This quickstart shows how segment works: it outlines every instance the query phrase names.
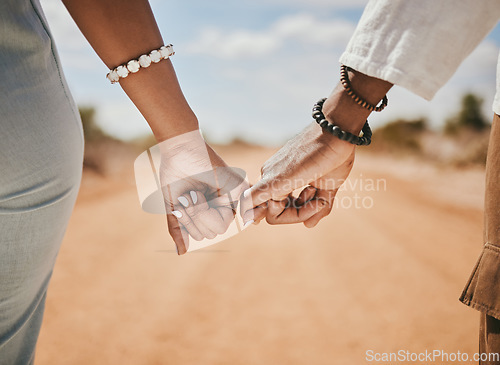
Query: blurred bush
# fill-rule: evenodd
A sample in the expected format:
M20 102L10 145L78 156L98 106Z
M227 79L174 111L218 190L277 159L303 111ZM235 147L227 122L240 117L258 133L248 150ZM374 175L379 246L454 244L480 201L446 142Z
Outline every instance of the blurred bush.
M464 130L476 131L479 132L485 130L489 125L481 109L483 103L483 99L471 93L468 93L462 97L461 104L461 109L458 114L448 119L446 122L444 130L445 134L452 135L457 134Z
M427 121L423 118L413 120L409 120L399 119L389 123L379 128L374 131L372 149L381 152L415 153L420 152L422 148L420 140L422 134L428 130L427 125Z
M457 114L448 118L442 132L430 130L427 126L427 122L424 118L413 120L398 119L375 130L374 133L371 151L392 154L396 156L405 156L409 155L437 163L457 166L476 165L484 165L486 161L490 125L481 110L483 100L479 97L470 93L463 96L460 109Z
M111 137L104 132L96 123L95 117L96 115L96 109L93 107L83 106L79 107L79 111L82 123L84 134L85 141L88 143L92 143L100 141Z
M155 138L152 134L149 135L138 137L129 142L133 145L141 152L146 150L159 143L157 141Z
M131 145L110 136L103 131L96 122L96 108L87 106L85 107L79 107L79 110L83 128L85 141L84 160L83 165L85 169L93 171L101 175L108 175L123 171L125 169L132 169L134 159L137 153L135 148Z
M472 164L485 164L486 160L489 137L490 124L482 111L482 105L484 100L478 96L471 93L463 95L461 102L461 108L458 113L447 120L443 131L444 135L454 139L458 147L455 155L451 159L452 163L460 166Z

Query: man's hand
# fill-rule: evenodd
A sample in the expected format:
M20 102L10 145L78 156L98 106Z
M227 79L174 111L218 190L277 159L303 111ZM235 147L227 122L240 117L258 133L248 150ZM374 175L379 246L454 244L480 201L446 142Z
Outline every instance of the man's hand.
M303 222L307 227L313 227L331 211L336 193L347 177L352 167L354 159L354 146L323 131L314 121L301 133L291 140L266 162L262 168L262 179L251 188L245 192L245 196L242 200L241 211L244 223L253 220L257 222L266 217L268 224L283 224ZM292 191L305 187L296 199L292 195Z
M349 174L353 165L355 146L335 137L322 129L316 122L312 123L284 146L262 166L262 179L250 189L246 191L242 199L241 212L244 222L257 222L264 218L271 224L281 224L302 222L308 227L313 227L331 211L336 193ZM354 102L339 83L323 106L323 112L328 120L345 131L356 134L360 132L370 112ZM349 71L351 86L361 98L376 105L393 85L388 82L365 75L356 71ZM292 191L303 188L298 198L294 198Z

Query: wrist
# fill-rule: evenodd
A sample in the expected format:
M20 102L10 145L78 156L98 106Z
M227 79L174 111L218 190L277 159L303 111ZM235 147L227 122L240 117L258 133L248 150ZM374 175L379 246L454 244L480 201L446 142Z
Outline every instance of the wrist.
M343 130L358 135L371 112L354 101L352 97L347 92L340 82L325 102L323 106L323 112L328 120L333 124L338 126ZM393 85L386 81L365 75L356 71L349 71L349 79L352 88L359 97L371 104L376 105L380 102L387 92Z
M199 129L198 121L196 116L190 107L183 94L179 84L172 65L169 59L168 59L144 69L137 73L120 80L120 85L142 114L150 126L158 142L195 130Z
M172 151L176 152L173 154L178 154L178 152L183 152L187 151L191 152L196 150L202 147L206 150L206 144L204 139L199 129L177 135L164 140L158 144L163 155L168 155Z
M150 126L154 136L158 143L170 139L189 133L196 131L199 131L199 126L198 121L193 112L189 109L190 112L186 111L179 111L177 112L169 111L167 116L163 115L153 119L149 118L147 121Z

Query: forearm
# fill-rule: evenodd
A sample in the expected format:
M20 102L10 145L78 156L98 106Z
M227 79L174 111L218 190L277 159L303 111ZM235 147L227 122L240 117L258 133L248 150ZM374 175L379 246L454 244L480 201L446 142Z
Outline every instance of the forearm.
M89 0L85 1L73 0L63 0L64 4L82 32L101 59L110 69L158 48L164 43L150 7L147 0ZM149 124L156 138L160 141L198 128L198 123L196 117L185 99L176 77L173 67L170 60L164 60L127 77L120 79L121 86L143 115Z
M323 111L328 120L342 129L351 133L358 134L361 130L370 113L370 111L357 104L347 93L341 83L339 83L328 98L323 107ZM386 81L365 75L356 71L350 72L349 77L352 88L359 97L373 105L377 105L393 85Z

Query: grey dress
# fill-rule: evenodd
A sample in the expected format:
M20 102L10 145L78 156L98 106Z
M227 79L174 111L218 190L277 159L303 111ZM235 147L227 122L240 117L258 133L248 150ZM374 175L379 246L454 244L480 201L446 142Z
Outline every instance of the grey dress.
M47 289L60 245L64 235L80 184L83 153L83 135L77 109L66 84L54 44L38 1L34 0L0 0L0 365L33 364L36 343L42 320Z

